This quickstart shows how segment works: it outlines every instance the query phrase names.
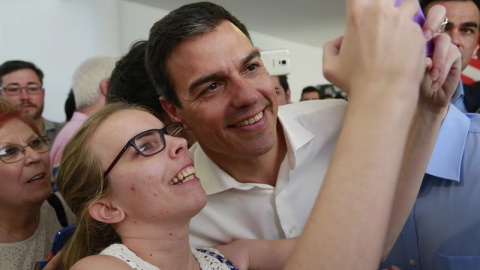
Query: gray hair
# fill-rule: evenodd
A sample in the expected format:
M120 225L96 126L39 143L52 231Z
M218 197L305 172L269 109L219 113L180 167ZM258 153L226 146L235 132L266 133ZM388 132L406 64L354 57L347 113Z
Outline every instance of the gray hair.
M81 109L89 106L95 103L98 97L101 82L105 79L109 79L115 66L116 58L107 56L96 57L90 58L83 62L76 70L73 77L72 87L76 104L76 109Z

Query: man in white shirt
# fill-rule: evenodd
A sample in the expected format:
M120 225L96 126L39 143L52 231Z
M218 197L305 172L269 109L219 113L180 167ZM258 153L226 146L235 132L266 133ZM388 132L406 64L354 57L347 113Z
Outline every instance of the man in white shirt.
M202 2L184 6L170 13L152 27L148 43L146 61L147 70L161 96L162 105L174 121L181 122L197 136L198 143L191 148L197 173L209 197L206 207L191 222L191 242L193 246L213 246L241 238L264 238L277 239L297 236L301 233L323 181L338 135L346 108L346 102L341 100L313 101L307 104L282 106L279 110L273 84L260 58L260 54L251 41L245 26L223 8L211 3ZM420 182L424 171L411 178ZM386 241L393 246L395 238ZM403 214L408 216L409 206ZM398 225L396 220L391 223Z

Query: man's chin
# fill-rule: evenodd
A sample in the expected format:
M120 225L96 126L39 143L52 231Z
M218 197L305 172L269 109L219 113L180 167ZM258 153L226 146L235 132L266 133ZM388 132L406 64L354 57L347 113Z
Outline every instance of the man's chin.
M23 112L24 116L25 116L33 120L36 120L40 118L42 116L38 114L38 110L34 109L24 109Z

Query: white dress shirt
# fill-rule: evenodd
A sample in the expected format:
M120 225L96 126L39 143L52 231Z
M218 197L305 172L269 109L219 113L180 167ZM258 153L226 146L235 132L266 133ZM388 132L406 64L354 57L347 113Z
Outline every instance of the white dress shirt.
M201 179L202 185L208 194L208 202L204 209L191 220L190 236L191 245L198 247L212 246L227 243L237 239L253 239L257 238L274 239L288 238L299 236L308 218L321 186L333 153L346 110L346 102L338 99L305 101L279 107L278 117L284 131L287 147L287 153L281 165L275 187L266 184L246 183L239 183L209 159L197 142L190 150L193 156L197 176Z

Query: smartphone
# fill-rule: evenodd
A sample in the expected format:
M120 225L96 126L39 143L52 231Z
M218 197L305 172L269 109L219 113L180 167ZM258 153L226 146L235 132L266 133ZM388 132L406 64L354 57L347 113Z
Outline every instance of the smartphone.
M51 251L48 255L49 259L48 260L40 261L36 262L34 269L35 270L42 270L47 264L51 258L52 257L58 253L67 241L73 234L76 228L75 224L72 224L60 230L60 231L56 233Z
M285 49L276 50L260 51L261 58L267 70L271 76L287 75L291 72L290 64L290 60L289 51Z
M413 19L414 21L422 27L425 21L425 17L423 12L421 9L421 7L419 7L419 9L417 13L415 15ZM427 56L431 56L433 53L433 44L431 40L426 42L426 54ZM396 0L395 6L397 7L403 0Z
M56 255L70 238L73 234L76 228L76 224L72 224L62 229L58 232L56 233L51 251L53 255Z

